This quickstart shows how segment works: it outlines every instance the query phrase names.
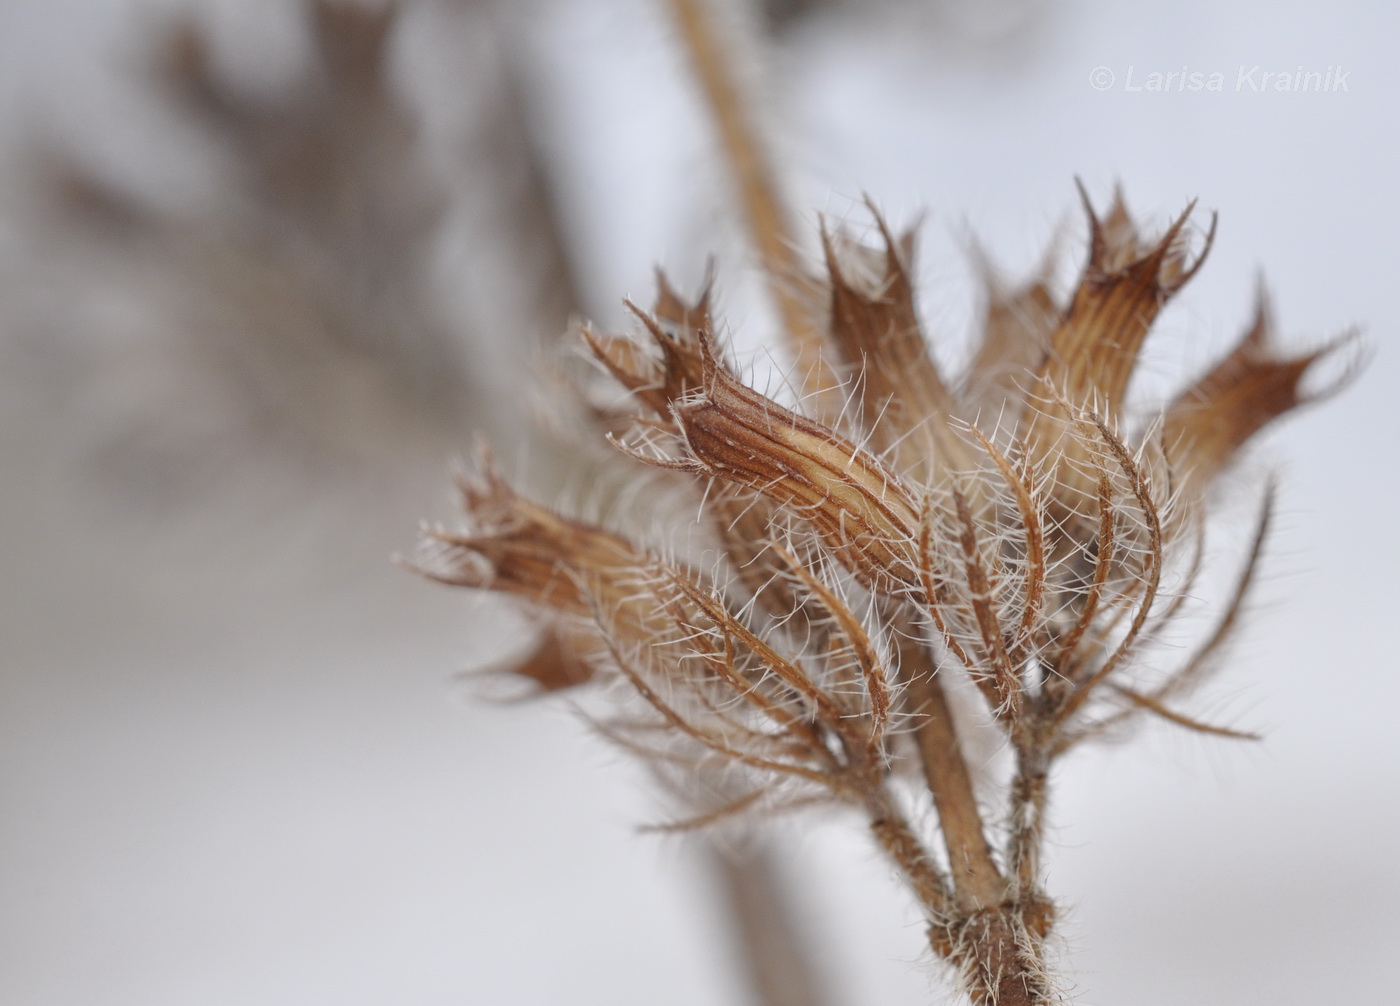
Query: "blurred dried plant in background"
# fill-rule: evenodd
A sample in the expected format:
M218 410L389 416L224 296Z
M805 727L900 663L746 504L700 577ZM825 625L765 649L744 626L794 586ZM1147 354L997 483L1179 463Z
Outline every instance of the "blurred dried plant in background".
M556 333L579 307L558 218L517 79L523 71L507 46L474 65L464 136L430 136L419 100L392 69L390 49L407 8L313 0L301 5L306 43L299 68L273 90L248 87L192 13L165 27L152 46L149 88L175 127L163 138L172 160L192 162L205 198L166 197L59 138L46 139L33 172L32 251L10 276L11 372L38 375L37 387L63 404L59 412L102 438L83 447L87 471L105 471L109 490L135 494L139 510L169 516L238 484L244 496L250 482L280 505L366 486L411 498L420 479L476 429L507 438L528 422L527 403L505 390L524 375L543 333ZM484 276L494 295L485 310L462 304L460 277L442 278L444 244L484 244L486 226L507 280ZM455 31L492 38L506 31L487 10L474 7L441 15ZM501 324L502 312L516 330L505 344L481 331ZM473 201L490 205L498 218L483 220Z

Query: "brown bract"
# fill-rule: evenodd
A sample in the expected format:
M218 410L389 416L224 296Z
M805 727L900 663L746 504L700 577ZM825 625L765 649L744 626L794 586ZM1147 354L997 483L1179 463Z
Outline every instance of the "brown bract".
M425 547L413 565L427 577L449 585L487 589L517 597L543 608L583 618L591 617L600 597L606 609L630 613L626 620L640 628L646 613L631 600L635 579L651 560L622 537L587 523L566 518L517 494L496 471L488 455L483 455L478 477L459 480L462 506L471 523L465 534L429 527L424 529Z
M700 333L712 330L708 286L694 304L686 302L671 287L664 274L657 270L658 295L651 314L626 301L629 310L645 325L656 353L648 353L647 347L626 335L602 335L585 326L580 329L582 339L612 377L661 422L669 420L673 403L704 385L704 369L699 342Z
M1161 307L1195 275L1208 255L1215 233L1214 216L1201 251L1191 260L1185 247L1185 228L1195 204L1189 205L1158 240L1144 242L1119 193L1107 218L1099 219L1082 187L1081 194L1090 229L1088 258L1073 298L1050 337L1049 346L1028 387L1028 410L1023 416L1020 436L1035 463L1055 470L1065 513L1079 512L1093 495L1098 476L1090 452L1074 433L1073 410L1088 409L1117 427L1127 390L1144 341Z
M880 214L871 207L884 245L880 248L863 247L843 235L822 234L830 297L830 337L859 407L860 425L873 449L890 455L904 475L917 483L929 480L937 472L964 467L969 458L965 442L950 431L948 423L959 409L932 357L918 317L912 278L915 234L911 231L896 239Z
M911 274L912 238L894 236L876 214L882 246L866 249L841 234L824 233L825 277L804 286L825 296L825 326L803 333L800 359L811 359L814 333L846 382L847 408L834 410L825 384L791 408L750 387L721 356L707 294L690 305L663 280L653 312L633 308L645 337L582 332L587 346L635 407L630 426L600 412L627 466L637 459L672 472L711 530L708 555L664 561L619 533L565 517L520 498L491 470L464 489L467 533L430 532L424 569L438 580L522 597L549 626L590 627L587 637L547 636L520 671L547 692L573 681L557 640L572 638L588 670L577 679L620 683L641 704L600 725L609 737L650 760L694 806L681 826L708 827L724 819L832 801L857 808L929 917L931 949L957 968L973 1001L988 1006L1046 1006L1057 999L1042 953L1055 913L1041 882L1049 770L1068 749L1140 716L1220 737L1253 735L1194 719L1176 705L1219 664L1257 571L1272 509L1269 496L1235 589L1204 639L1183 658L1156 645L1189 606L1203 562L1207 489L1265 424L1314 398L1299 382L1340 343L1292 357L1274 347L1266 304L1241 342L1136 435L1126 396L1143 344L1162 305L1194 275L1211 244L1214 221L1196 256L1186 250L1190 207L1157 240L1143 240L1120 195L1102 220L1088 204L1089 254L1065 309L1050 288L1051 261L1019 288L990 278L982 338L968 372L947 380L936 366L919 321ZM999 787L975 779L946 690L951 675L964 675L981 698L983 723L1006 743L1014 766ZM989 824L986 803L1004 794L1003 829ZM900 775L908 762L922 768L919 784Z
M1317 401L1344 386L1352 374L1345 372L1330 387L1310 393L1303 391L1301 383L1312 368L1353 340L1349 334L1309 352L1296 355L1285 355L1276 344L1273 315L1268 295L1261 283L1258 293L1254 320L1236 346L1167 408L1163 423L1163 439L1174 465L1192 490L1199 492L1228 467L1244 444L1268 423L1304 404Z
M972 243L973 262L983 288L982 331L973 358L966 371L960 393L965 417L995 425L1005 416L1013 423L1018 419L1030 376L1048 353L1050 338L1064 312L1051 287L1059 250L1058 230L1035 273L1021 284L1007 284L981 245Z
M673 411L694 470L749 488L813 525L834 556L865 582L915 584L915 542L919 524L918 507L911 494L882 462L829 428L785 408L739 381L716 361L712 344L703 333L700 340L705 382L697 399L677 404Z
M585 655L595 647L578 631L556 624L542 626L533 644L524 657L508 665L508 672L533 683L537 694L556 692L586 684L595 678L595 668Z

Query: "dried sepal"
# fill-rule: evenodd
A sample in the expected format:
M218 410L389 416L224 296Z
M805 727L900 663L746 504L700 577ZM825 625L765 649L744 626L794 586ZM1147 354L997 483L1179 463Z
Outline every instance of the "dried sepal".
M771 674L806 712L802 716L831 728L856 711L839 697L829 693L817 684L798 660L782 655L771 642L755 631L741 618L732 612L722 598L686 577L673 574L672 582L678 591L701 613L709 620L717 637L723 641L721 652L732 655L735 651L752 655L766 674ZM761 694L759 690L745 686L743 693ZM691 626L691 633L699 628Z
M1105 471L1100 475L1098 483L1098 501L1099 521L1097 534L1092 544L1092 575L1087 588L1072 597L1067 609L1074 616L1068 629L1055 639L1055 649L1048 657L1048 664L1061 682L1069 683L1069 669L1075 666L1079 644L1097 621L1106 588L1117 561L1117 510L1113 481Z
M828 798L848 799L862 790L856 780L880 774L884 763L883 736L890 716L888 687L877 649L856 619L841 626L858 661L869 661L860 679L866 688L857 694L841 687L845 667L830 653L803 656L782 652L780 641L757 631L732 610L721 592L681 569L662 569L650 596L657 607L657 636L684 642L684 650L630 644L601 607L594 613L613 665L661 722L682 746L656 749L668 763L690 748L700 760L715 759L752 773L755 783L817 783ZM629 748L648 742L636 739L634 727L609 728L628 737Z
M623 652L617 645L614 636L604 634L617 668L637 693L681 739L692 741L707 752L751 769L780 776L789 776L819 784L825 784L829 776L824 772L796 762L767 756L753 751L751 738L740 738L737 743L729 735L732 731L715 729L715 723L702 721L680 708L640 671L634 656Z
M709 331L708 294L696 305L689 305L676 295L663 276L659 275L660 292L652 315L628 301L625 305L645 326L655 352L648 352L648 347L629 336L602 335L585 326L580 329L582 339L612 377L662 423L668 422L673 403L700 387L703 380L703 367L698 344L698 332Z
M566 624L562 620L542 626L530 648L518 658L499 667L499 671L531 683L533 696L539 696L562 691L587 684L595 678L596 668L585 654L596 648L596 642L580 628Z
M1175 725L1184 727L1194 732L1240 740L1261 740L1262 734L1209 724L1169 708L1159 699L1125 686L1115 684L1111 687L1115 693L1121 696L1137 707Z
M1023 674L1032 659L1044 659L1048 635L1054 634L1055 612L1046 608L1064 573L1050 553L1057 532L1047 513L1046 482L1019 452L1014 459L977 428L968 426L964 433L985 459L981 469L958 474L931 490L925 497L919 542L920 578L928 616L950 652L980 684L991 707L1015 718L1023 699Z
M756 788L717 807L681 818L660 823L643 825L638 830L644 833L674 834L707 830L718 824L751 812L763 802L768 795L767 788Z
M1027 580L1037 575L1031 566L1023 564L1010 540L1011 533L997 520L1004 502L996 498L991 475L965 475L926 497L919 540L919 573L928 616L943 638L944 644L978 686L992 711L1015 729L1021 717L1024 694L1020 673L1026 657L1020 627L1024 622L1025 600L1036 588Z
M859 405L860 427L875 450L891 453L902 473L917 482L926 481L938 466L945 470L959 466L964 445L947 430L948 418L958 411L958 404L931 356L918 316L911 274L914 251L914 231L895 237L877 209L870 207L881 236L883 248L864 247L843 234L833 235L824 228L822 236L830 295L830 336L839 360L851 380Z
M705 369L703 390L694 398L679 403L672 409L683 438L686 457L675 465L753 490L791 514L810 523L833 554L866 583L916 584L914 544L918 526L918 509L909 492L876 457L820 423L794 413L742 383L717 362L711 339L701 334L700 345Z
M700 294L693 301L684 297L677 292L664 271L658 268L655 273L657 292L652 311L657 319L675 329L680 339L688 344L693 344L697 331L713 332L712 307L711 303L714 284L714 265L712 260L706 268Z
M794 577L815 608L825 613L829 631L824 636L825 646L823 656L829 672L838 676L849 666L856 672L864 706L863 713L869 717L868 750L873 758L883 758L881 743L892 714L892 685L887 658L873 635L840 594L809 568L807 562L788 550L779 548L778 553L790 568Z
M1185 227L1195 206L1193 201L1156 242L1144 243L1119 199L1107 219L1099 219L1081 186L1081 194L1091 227L1088 259L1070 304L1050 339L1049 349L1028 391L1029 410L1023 418L1021 437L1038 463L1057 462L1066 494L1092 496L1095 479L1080 464L1082 443L1065 436L1067 419L1055 405L1059 399L1096 412L1114 426L1118 423L1125 395L1145 338L1162 306L1193 277L1208 255L1216 231L1214 215L1202 249L1191 259L1185 243Z
M974 426L968 430L993 464L1010 499L1001 501L1002 518L997 522L1011 531L1001 546L1006 559L1019 564L1019 575L1012 582L1019 590L1018 600L1022 611L1014 635L1008 642L1009 648L1023 657L1028 656L1041 618L1050 569L1046 545L1043 494L1033 471L1023 457L1015 463L984 434Z
M1260 283L1253 322L1234 348L1167 408L1163 425L1163 436L1173 463L1196 494L1203 493L1216 476L1231 464L1245 443L1267 424L1300 406L1316 401L1342 388L1355 371L1350 369L1328 387L1314 392L1303 391L1302 382L1315 364L1334 355L1352 339L1348 334L1303 355L1285 356L1276 345L1273 315L1267 291Z
M1013 287L1003 279L985 251L975 242L972 247L973 266L982 286L982 316L980 340L965 375L961 395L971 418L981 414L999 422L1007 412L1013 426L1019 415L1022 399L1050 347L1050 339L1064 311L1051 288L1060 243L1057 235L1051 241L1038 267L1029 279Z
M1223 608L1210 634L1204 639L1186 662L1153 691L1153 699L1164 700L1186 693L1219 667L1219 659L1239 627L1244 608L1254 586L1273 524L1277 498L1275 487L1271 482L1263 495L1247 555Z
M710 293L713 281L709 277L700 296L692 303L676 292L663 272L657 271L658 292L650 315L627 301L627 306L642 323L656 352L650 354L646 345L630 337L600 335L585 326L579 331L584 341L610 375L650 414L645 421L657 433L680 433L671 410L674 404L704 388L704 362L700 347L701 333L711 333ZM766 545L776 522L772 503L760 494L730 482L705 488L706 511L734 571L766 610L775 615L790 614L801 607L802 599L788 589ZM639 420L626 424L635 428Z
M1187 659L1154 685L1144 685L1135 691L1146 701L1136 701L1129 695L1130 705L1095 722L1085 724L1068 733L1058 744L1058 750L1063 751L1085 740L1101 736L1146 709L1161 714L1154 706L1165 708L1166 702L1186 695L1221 667L1221 658L1239 628L1246 603L1256 580L1272 525L1276 501L1275 487L1271 483L1264 494L1245 559L1212 629L1199 643ZM1163 617L1171 617L1179 606L1173 605ZM1162 716L1169 720L1181 714ZM1194 579L1194 574L1188 574L1188 583Z
M1142 242L1124 211L1120 225L1114 215L1101 222L1081 187L1090 226L1090 254L1079 283L1064 316L1051 337L1049 351L1038 376L1074 402L1090 404L1104 416L1116 417L1146 336L1161 307L1190 280L1207 258L1214 235L1214 216L1202 250L1190 261L1184 243L1184 229L1194 209L1194 201L1151 245Z
M1143 539L1137 548L1129 548L1129 557L1128 585L1121 593L1121 610L1130 621L1115 645L1105 648L1096 660L1069 667L1066 672L1074 687L1052 712L1052 722L1058 729L1093 695L1096 688L1124 665L1149 619L1160 588L1164 559L1163 516L1154 495L1151 477L1146 467L1113 432L1101 417L1090 416L1095 428L1128 486L1129 496L1136 504L1136 525L1132 530ZM1117 534L1116 543L1121 546L1125 536Z
M520 495L498 474L488 455L483 452L478 476L459 479L462 508L469 524L463 532L431 527L423 529L423 542L410 567L429 578L448 585L484 589L518 598L537 608L583 621L593 620L600 607L607 609L613 629L634 644L657 640L659 603L652 593L658 563L656 558L619 535L592 524L567 518Z

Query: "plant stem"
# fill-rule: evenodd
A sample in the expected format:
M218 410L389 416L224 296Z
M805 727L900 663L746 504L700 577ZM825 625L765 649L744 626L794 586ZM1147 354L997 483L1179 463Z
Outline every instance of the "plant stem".
M751 118L752 103L742 94L731 51L722 40L710 0L667 0L716 128L724 154L742 203L745 223L767 277L769 291L777 309L805 391L823 393L833 390L838 383L822 352L822 338L810 308L804 302L799 289L803 281L788 211L781 199L772 166Z
M932 919L945 919L952 908L948 884L926 849L886 790L882 787L872 789L864 795L872 832L882 849L900 870L921 905Z
M1009 859L1014 873L1017 894L1022 899L1036 895L1038 890L1040 859L1043 837L1047 795L1048 769L1046 756L1039 749L1018 752L1016 775L1012 783L1010 799L1012 828Z
M739 850L725 850L710 842L710 857L720 878L728 913L735 923L733 943L742 959L756 1006L826 1006L832 1001L813 954L798 924L783 876L769 849L755 840Z
M930 944L935 953L956 965L965 977L972 1000L980 1006L1046 1006L1056 1000L1041 959L1039 943L1043 928L1033 932L1022 915L1025 908L1017 898L1036 897L1033 886L1014 891L997 868L946 696L927 646L916 638L901 637L901 665L908 707L916 716L915 736L928 786L933 797L951 867L956 911L951 919L931 911ZM1038 844L1040 833L1038 828L1024 838ZM1026 862L1033 875L1036 858L1027 855ZM1044 789L1042 784L1039 798L1043 807Z
M988 909L1004 900L1007 886L995 862L986 836L967 764L961 750L944 690L935 672L926 647L916 639L901 643L901 665L904 671L909 709L916 717L915 737L919 748L923 770L938 813L959 907L966 912Z

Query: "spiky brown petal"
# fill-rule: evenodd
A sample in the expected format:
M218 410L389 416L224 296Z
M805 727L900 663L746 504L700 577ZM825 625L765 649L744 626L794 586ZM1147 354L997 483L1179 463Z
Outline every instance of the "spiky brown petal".
M660 426L676 431L671 405L704 386L704 365L699 346L700 333L713 331L709 303L710 280L696 302L687 301L673 289L664 273L657 270L658 293L650 316L628 303L661 353L660 361L647 355L642 345L630 337L599 335L584 327L580 335L614 378L654 415ZM727 483L713 488L706 496L708 517L740 579L758 599L763 608L776 615L792 614L802 602L782 576L767 547L774 515L773 502L741 486Z
M669 400L663 368L636 340L626 336L602 334L584 325L579 330L579 336L612 377L640 403L653 414L663 417L669 414Z
M1189 281L1207 257L1214 235L1214 216L1202 251L1188 264L1182 232L1194 208L1194 201L1146 251L1119 197L1108 219L1100 221L1081 186L1080 190L1090 225L1090 255L1069 307L1051 338L1050 348L1029 393L1032 410L1025 418L1021 432L1032 461L1056 467L1063 511L1077 512L1094 493L1097 479L1087 446L1072 435L1073 421L1064 408L1090 410L1116 428L1124 397L1146 335L1162 306Z
M1019 416L1019 401L1030 386L1034 372L1049 351L1050 339L1063 313L1050 288L1056 248L1053 242L1036 274L1019 286L1012 288L1003 282L985 253L974 247L975 263L982 282L984 299L981 340L966 373L961 394L972 416L980 412L995 420L1010 408L1009 418L1014 422Z
M462 507L473 526L466 534L425 529L425 547L415 566L424 575L449 585L482 588L517 596L540 606L575 616L590 617L599 603L626 616L637 601L631 600L638 571L651 565L648 556L621 537L590 524L565 518L518 495L486 461L480 482L461 481ZM640 624L646 612L636 611L629 616Z
M676 407L674 413L684 435L693 470L750 488L812 525L832 552L851 570L868 583L889 580L915 585L919 507L897 478L874 457L822 424L793 413L740 382L716 361L711 341L703 335L700 341L705 367L704 396Z
M700 387L704 380L697 333L711 331L708 285L695 305L685 301L671 287L664 274L657 270L658 293L651 315L629 302L625 305L644 325L661 358L649 354L643 345L631 337L599 334L586 326L580 329L580 335L593 353L616 380L661 421L669 421L672 403Z
M961 458L966 446L947 429L947 418L957 411L956 403L931 356L918 317L910 273L914 249L913 231L896 239L879 213L872 209L883 239L883 249L866 248L826 232L822 233L830 291L830 330L834 347L845 370L856 376L862 426L876 450L893 452L900 469L916 481L927 481L937 464L947 467L954 456Z
M534 682L540 694L553 693L585 684L594 678L595 669L582 655L591 647L575 633L558 626L549 626L542 631L530 651L506 669L510 674Z
M1039 372L1043 381L1075 403L1091 404L1102 416L1115 417L1121 405L1144 339L1161 307L1191 278L1207 257L1214 233L1214 218L1202 252L1188 266L1181 242L1183 230L1194 208L1194 201L1144 254L1136 254L1141 245L1134 232L1118 233L1132 224L1100 221L1084 195L1091 231L1089 260L1067 311L1051 338L1050 350Z
M664 271L658 268L656 272L657 294L653 307L653 313L660 321L675 327L681 334L684 342L694 342L694 333L698 331L713 331L713 326L710 301L713 284L713 262L707 268L707 273L701 293L694 302L685 299L674 289Z
M1244 444L1258 431L1273 420L1323 394L1308 395L1301 390L1301 382L1313 365L1336 351L1346 340L1346 336L1302 356L1283 357L1275 344L1272 311L1266 291L1260 287L1253 322L1236 347L1170 405L1166 414L1163 430L1164 442L1173 465L1196 491L1202 490L1232 462Z

